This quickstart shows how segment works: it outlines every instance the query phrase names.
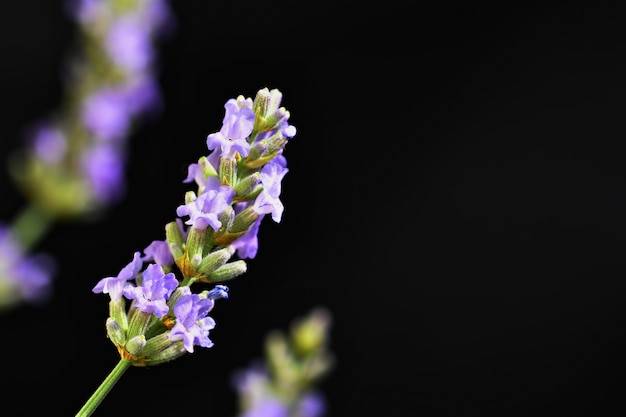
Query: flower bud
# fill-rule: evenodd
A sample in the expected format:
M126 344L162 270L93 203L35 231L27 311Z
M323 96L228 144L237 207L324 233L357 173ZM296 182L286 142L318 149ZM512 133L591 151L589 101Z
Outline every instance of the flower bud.
M234 252L232 248L225 248L210 253L202 259L200 263L197 268L198 273L205 275L209 274L217 269L226 263L230 259Z
M145 336L142 334L132 338L126 343L125 348L127 352L134 356L136 356L140 354L146 344Z
M166 240L173 257L176 260L184 255L184 251L185 243L183 235L177 222L174 221L169 223L165 226L166 236Z
M170 345L164 349L152 355L146 357L144 363L148 366L152 366L171 361L176 359L182 356L187 353L183 345L183 341L177 341L173 342L169 341Z
M242 260L238 260L233 262L227 263L218 268L214 271L199 279L200 282L210 283L226 281L234 278L246 272L247 268L247 264Z
M218 174L216 170L205 155L198 159L198 166L200 167L203 174L204 178L208 178L210 176L218 176Z
M128 320L125 308L126 303L124 298L117 301L111 300L109 303L109 314L111 319L115 320L122 329L128 329Z
M132 338L136 336L144 334L153 316L135 308L131 308L131 311L129 315L129 324L127 334L127 338Z
M222 185L227 185L233 187L237 184L237 160L233 159L225 158L221 158L219 177L221 181Z
M147 340L147 342L141 353L144 356L148 358L155 355L160 353L168 348L172 345L172 341L169 340L168 335L169 332L163 332Z
M109 317L106 321L106 326L107 334L110 340L117 346L123 346L126 341L126 336L124 331L114 318Z
M260 172L255 172L245 177L238 182L235 187L236 196L235 198L239 201L246 201L251 199L247 196L255 190L260 181Z

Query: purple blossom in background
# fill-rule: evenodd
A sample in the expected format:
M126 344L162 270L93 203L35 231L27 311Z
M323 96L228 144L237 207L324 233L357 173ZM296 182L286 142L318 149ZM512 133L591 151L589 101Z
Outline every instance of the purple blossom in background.
M48 124L43 124L36 129L33 139L33 148L38 158L49 164L54 164L59 162L64 156L67 150L67 140L61 131Z
M85 152L83 156L83 168L88 179L92 187L94 194L98 201L107 202L113 201L121 197L125 191L125 185L123 180L124 172L124 163L123 159L113 145L106 144L96 147Z
M145 70L152 62L154 58L154 52L151 46L151 33L137 16L130 15L122 18L114 22L106 38L105 42L107 51L112 59L118 66L123 68L132 73Z
M203 298L196 294L187 293L181 296L177 301L174 307L174 311L176 318L176 323L172 328L168 337L172 341L183 340L184 347L187 352L193 353L195 344L204 347L213 347L213 342L208 338L209 333L215 326L215 321L207 315L214 306L214 301L209 298Z
M158 78L157 42L159 37L171 32L174 26L174 17L166 0L144 0L125 2L94 0L68 0L66 5L69 18L76 22L78 39L65 64L64 83L64 99L59 109L26 134L27 151L20 154L14 174L19 185L32 200L52 217L75 218L103 212L111 203L119 202L125 193L125 177L128 143L140 122L160 115L164 105ZM69 197L68 188L77 199Z
M129 280L134 279L140 271L143 265L143 262L138 251L134 253L133 260L121 270L119 274L115 277L109 277L101 279L92 290L95 293L108 293L112 301L117 302L122 298L124 288Z
M51 293L52 277L56 265L49 256L39 254L37 255L26 256L20 244L16 239L10 228L0 224L0 287L4 287L10 293L16 293L17 297L35 303L47 301ZM5 300L0 298L0 306L7 302L15 302L16 300ZM4 292L0 290L0 295Z
M123 93L126 98L126 103L130 117L143 113L147 116L157 116L162 109L163 101L159 85L153 76L147 74L140 78L130 81L127 85L123 86Z
M88 129L102 141L118 140L124 137L128 131L130 123L128 115L128 109L126 95L115 89L109 88L105 88L97 91L85 100L82 117L83 122Z
M266 397L253 406L253 407L242 414L241 417L289 417L287 406L279 400L275 398L270 397Z
M151 314L159 318L163 317L168 312L169 308L166 302L169 298L172 292L178 285L178 281L173 273L164 274L160 265L154 264L150 264L142 274L142 283L140 287L128 285L124 288L123 293L126 298L135 300L135 306L144 313Z
M321 417L325 414L326 410L326 402L324 398L320 393L314 392L308 392L301 398L298 404L298 411L297 415L301 417Z

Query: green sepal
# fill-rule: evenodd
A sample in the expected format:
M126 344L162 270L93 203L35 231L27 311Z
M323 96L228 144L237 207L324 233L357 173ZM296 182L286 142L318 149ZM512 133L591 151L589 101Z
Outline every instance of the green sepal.
M139 335L143 335L148 327L153 316L152 314L147 314L136 308L132 308L131 310L128 330L127 333L127 338L131 339Z
M203 156L199 158L198 163L199 167L200 167L204 177L207 178L210 176L218 176L218 173L206 156Z
M235 187L238 181L237 170L237 162L235 159L231 159L222 157L221 159L219 177L221 181L222 185L227 185L233 187Z
M259 214L255 212L251 206L245 209L237 215L234 219L231 227L229 231L232 233L247 232L254 222L259 218Z
M245 273L247 269L247 265L245 261L241 260L238 260L233 262L227 263L218 268L211 273L199 278L199 282L212 283L221 282L233 279L234 278Z
M182 232L180 229L179 225L175 220L165 225L166 239L169 248L172 255L175 260L179 258L184 255L185 244Z
M232 256L234 252L232 248L224 248L210 253L204 257L196 269L200 276L204 276L214 271L226 263Z
M171 344L165 349L145 358L144 362L146 366L152 366L160 364L174 360L182 356L187 352L185 349L182 341L170 342Z
M260 172L254 172L253 173L245 177L239 181L236 185L234 189L236 193L235 199L238 201L244 201L249 199L247 196L254 191L259 184L260 178Z
M169 340L169 331L158 334L148 340L141 353L144 356L149 359L151 357L162 352L168 348L172 345L172 341Z
M125 350L132 355L136 356L143 353L142 351L146 344L146 339L144 335L140 334L128 340L125 346Z
M126 336L124 331L117 321L109 316L106 321L106 325L107 335L112 342L117 346L123 346L126 342Z
M202 256L207 235L208 231L208 228L203 230L196 229L195 227L190 227L188 233L186 242L187 256L190 260L196 255Z
M126 299L122 298L118 301L113 301L112 299L109 303L109 313L110 317L118 323L122 330L126 331L128 328L128 319L125 308L125 300Z
M278 156L279 151L275 151L275 152L265 155L262 156L257 159L253 160L249 160L247 157L244 161L244 163L248 168L255 169L261 168L263 166L273 159L277 154Z

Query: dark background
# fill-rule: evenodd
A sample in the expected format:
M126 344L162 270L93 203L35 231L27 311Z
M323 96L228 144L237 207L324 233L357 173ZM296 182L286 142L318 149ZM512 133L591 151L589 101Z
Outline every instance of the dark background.
M626 255L626 165L624 161L624 97L626 92L623 18L614 3L454 1L387 2L367 5L363 2L274 2L245 6L240 2L171 2L178 22L174 36L161 46L160 77L166 103L164 115L140 129L130 140L127 198L98 223L56 224L37 249L56 255L60 267L53 301L45 307L25 306L2 316L2 415L73 415L117 362L117 353L105 336L108 296L92 294L91 288L101 278L115 274L152 240L164 238L163 225L172 220L188 186L182 184L187 165L206 153L205 137L220 128L224 101L238 95L252 96L262 87L279 88L298 133L285 150L290 170L283 183L284 218L279 225L268 220L261 226L259 252L245 274L230 283L230 299L219 302L212 314L218 325L211 335L216 346L151 369L130 368L94 415L169 415L234 417L237 401L229 382L230 374L260 355L263 335L320 305L333 311L331 346L338 365L320 387L329 400L329 416L527 416L539 413L567 416L624 416ZM0 2L0 124L2 157L18 146L21 129L57 108L62 96L60 70L75 27L64 15L62 1ZM24 201L5 172L0 172L3 221L16 214Z

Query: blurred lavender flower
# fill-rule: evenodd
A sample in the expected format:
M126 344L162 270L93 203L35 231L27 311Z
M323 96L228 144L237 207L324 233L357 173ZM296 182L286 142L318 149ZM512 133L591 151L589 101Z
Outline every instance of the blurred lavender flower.
M50 295L52 286L52 277L55 266L51 258L44 255L26 255L23 249L10 228L0 224L0 311L12 307L23 301L36 304L46 301Z
M276 330L269 333L266 340L264 360L256 360L247 369L235 371L232 376L233 386L237 392L239 401L239 417L323 417L326 412L326 399L316 388L322 378L326 376L332 367L333 357L328 351L328 336L331 316L329 311L319 307L312 310L307 316L293 322L291 332L288 336Z
M173 30L174 20L166 0L75 0L68 2L68 15L78 25L79 33L66 76L66 97L60 110L25 133L28 148L20 150L11 161L11 170L18 184L38 207L52 218L74 218L102 213L108 206L119 201L125 194L125 177L127 142L138 122L158 114L162 107L161 93L156 78L156 42Z

